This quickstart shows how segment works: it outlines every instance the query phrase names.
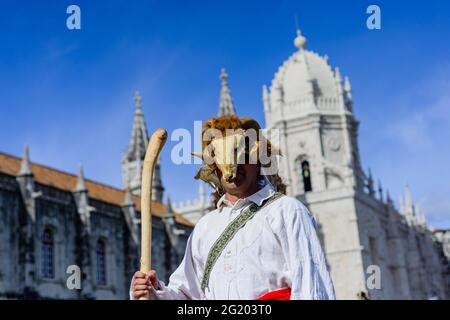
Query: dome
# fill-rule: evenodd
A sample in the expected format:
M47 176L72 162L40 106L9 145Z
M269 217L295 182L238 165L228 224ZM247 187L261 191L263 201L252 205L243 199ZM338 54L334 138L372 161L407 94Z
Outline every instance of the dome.
M342 90L341 80L338 68L334 72L328 62L328 58L321 56L314 52L305 49L306 41L298 29L294 43L298 50L289 57L280 67L273 78L270 90L270 104L272 108L276 108L280 103L289 105L308 100L313 100L316 104L322 102L331 102L337 100L339 94Z

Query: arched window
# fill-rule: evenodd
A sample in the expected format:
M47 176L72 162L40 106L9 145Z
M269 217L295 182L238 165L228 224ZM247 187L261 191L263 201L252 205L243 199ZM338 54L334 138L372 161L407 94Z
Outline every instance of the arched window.
M304 188L304 192L307 192L312 191L311 179L309 162L305 160L301 162L302 175Z
M54 278L54 239L53 232L50 228L46 228L42 234L41 247L41 258L42 276L45 278L50 278L50 279Z
M107 284L106 277L106 246L104 241L102 240L98 240L96 248L96 274L97 284L101 285L105 285Z

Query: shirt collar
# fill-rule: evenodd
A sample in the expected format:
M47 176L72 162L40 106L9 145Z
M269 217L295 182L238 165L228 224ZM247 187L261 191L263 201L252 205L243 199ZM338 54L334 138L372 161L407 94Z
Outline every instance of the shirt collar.
M217 204L218 209L219 208L223 206L232 207L239 206L239 203L247 203L250 201L260 206L262 205L263 201L267 199L275 193L275 191L271 184L268 183L262 188L258 191L250 196L246 197L247 198L239 199L234 205L230 203L226 198L224 194L219 200Z

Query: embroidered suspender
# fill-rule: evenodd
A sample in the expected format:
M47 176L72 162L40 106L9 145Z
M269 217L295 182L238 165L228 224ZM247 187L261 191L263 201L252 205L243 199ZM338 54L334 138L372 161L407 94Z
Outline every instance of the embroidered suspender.
M283 195L283 194L277 192L267 199L265 199L261 206L256 205L258 204L253 203L246 209L242 212L230 223L229 223L225 229L213 245L210 250L207 259L204 274L201 285L201 288L204 293L206 287L208 287L210 275L213 268L217 260L223 251L226 246L231 240L234 236L248 221L252 219L255 214L262 208Z

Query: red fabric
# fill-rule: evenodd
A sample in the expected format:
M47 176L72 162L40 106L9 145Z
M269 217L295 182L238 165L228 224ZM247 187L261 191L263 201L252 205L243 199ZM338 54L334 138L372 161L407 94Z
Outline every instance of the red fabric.
M289 288L283 288L285 289L280 289L272 291L269 292L260 297L257 298L257 300L290 300L291 293L291 289Z

